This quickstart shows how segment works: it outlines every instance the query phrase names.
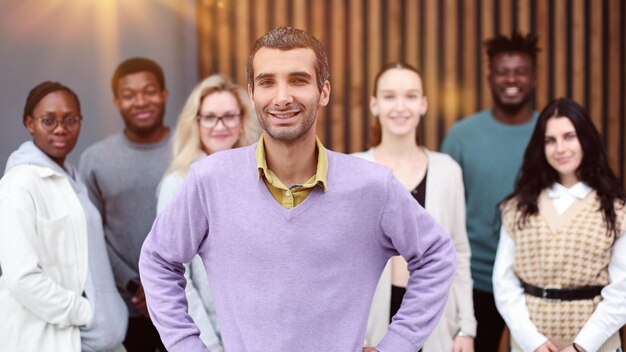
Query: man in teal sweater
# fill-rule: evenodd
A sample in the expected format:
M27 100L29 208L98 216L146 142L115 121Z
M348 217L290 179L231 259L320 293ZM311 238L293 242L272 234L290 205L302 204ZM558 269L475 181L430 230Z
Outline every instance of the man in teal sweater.
M498 36L485 42L489 63L489 72L487 77L492 93L493 107L464 118L451 128L443 143L441 150L457 161L462 169L466 195L466 226L472 254L471 261L471 270L474 283L474 310L478 325L475 347L476 351L497 351L500 336L504 323L495 306L492 285L492 273L499 237L500 223L498 205L504 197L513 191L515 179L522 162L523 155L537 118L537 113L533 111L532 102L536 81L536 67L537 39L533 34L526 36L516 33L509 37Z

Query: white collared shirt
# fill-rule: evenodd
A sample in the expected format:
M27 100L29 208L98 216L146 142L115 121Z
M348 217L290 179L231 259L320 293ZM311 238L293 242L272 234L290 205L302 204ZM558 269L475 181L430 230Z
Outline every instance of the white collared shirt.
M541 334L531 320L526 304L523 290L520 281L515 274L513 269L515 254L515 243L503 225L500 231L500 239L494 266L493 278L494 296L498 310L506 322L513 337L523 351L533 351L547 341L547 337ZM614 244L608 269L609 273L609 283L601 292L602 300L574 340L579 345L589 352L595 351L626 322L626 314L622 313L626 304L626 255L626 238L624 231ZM576 200L584 198L593 190L583 182L579 182L573 186L568 188L556 183L549 189L548 195L552 200L558 214L563 214Z

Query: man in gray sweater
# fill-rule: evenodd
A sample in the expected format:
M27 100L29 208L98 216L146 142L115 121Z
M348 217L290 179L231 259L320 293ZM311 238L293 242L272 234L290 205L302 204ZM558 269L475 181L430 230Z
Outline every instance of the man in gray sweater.
M90 197L102 215L107 247L116 283L129 308L130 315L124 344L128 351L154 351L157 347L165 351L158 335L148 316L143 288L139 279L138 262L141 246L150 229L156 213L156 188L169 163L170 131L163 123L166 102L168 96L163 73L159 65L151 60L143 58L131 58L121 63L114 72L111 84L115 103L126 126L123 130L100 141L89 147L81 156L79 165L80 173L88 188Z

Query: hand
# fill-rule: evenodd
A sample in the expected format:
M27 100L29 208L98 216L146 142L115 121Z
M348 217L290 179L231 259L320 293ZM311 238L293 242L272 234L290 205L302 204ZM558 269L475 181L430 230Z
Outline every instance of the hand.
M374 348L370 347L364 347L362 350L362 352L377 352L379 351Z
M549 340L547 340L547 341L536 349L535 350L534 352L559 352L559 349Z
M146 303L144 290L142 285L140 283L137 289L133 295L131 299L131 301L136 309L146 317L149 317L148 311Z
M453 352L474 352L474 340L472 337L466 336L456 336L454 340L453 347Z

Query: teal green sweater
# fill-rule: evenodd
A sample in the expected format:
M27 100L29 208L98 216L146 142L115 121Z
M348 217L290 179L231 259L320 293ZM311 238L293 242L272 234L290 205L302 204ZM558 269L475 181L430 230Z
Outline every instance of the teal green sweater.
M471 261L471 270L475 289L492 293L492 273L499 237L500 220L497 206L502 199L513 191L515 180L523 159L523 155L538 116L535 111L531 122L520 125L507 125L499 122L492 116L492 110L486 110L464 118L453 126L444 140L441 150L451 156L462 167L466 196L466 226L472 254Z

